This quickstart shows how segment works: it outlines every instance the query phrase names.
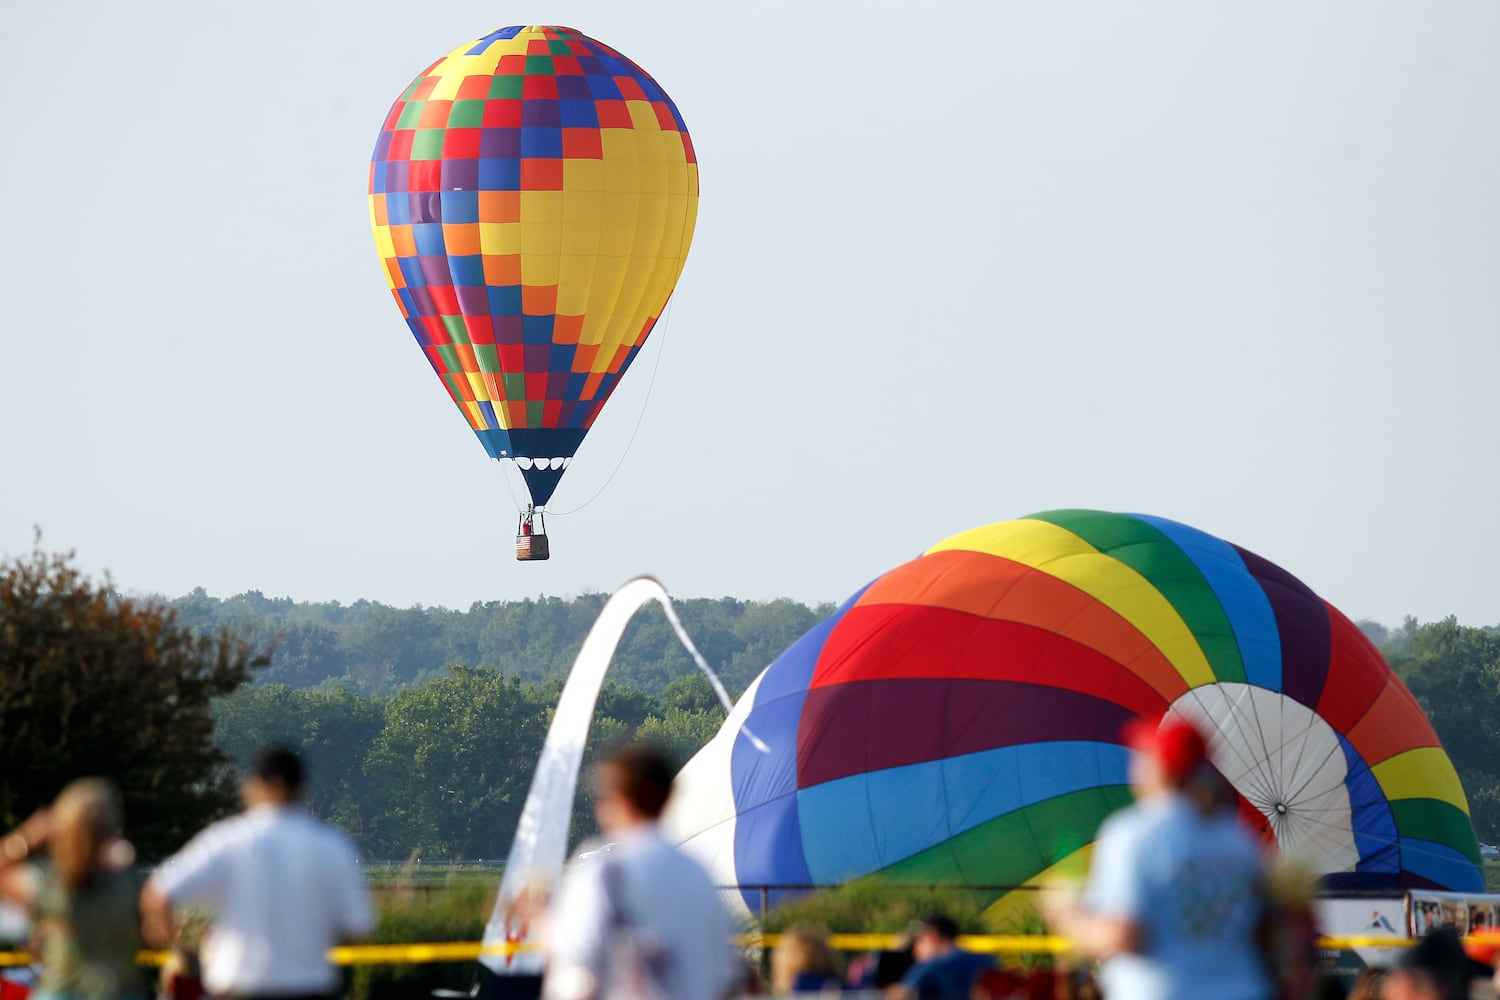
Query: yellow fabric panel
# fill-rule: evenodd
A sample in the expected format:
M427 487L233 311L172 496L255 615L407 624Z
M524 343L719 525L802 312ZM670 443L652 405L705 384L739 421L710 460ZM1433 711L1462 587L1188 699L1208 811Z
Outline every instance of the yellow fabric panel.
M599 252L601 244L601 234L599 225L586 223L564 223L561 228L561 252L565 255L591 258ZM562 273L565 281L570 272L565 262ZM592 269L591 260L588 268Z
M605 164L600 160L575 158L563 161L564 180L564 191L570 196L580 193L604 192Z
M1164 655L1191 688L1216 681L1200 646L1177 611L1144 577L1126 565L1100 552L1076 535L1048 522L1022 519L985 526L956 535L932 547L927 553L953 550L986 553L1036 568L1093 596L1131 623Z
M1461 783L1450 760L1440 747L1419 747L1396 755L1376 765L1371 770L1389 800L1424 798L1437 799L1453 805L1468 815L1469 807Z
M599 131L602 155L602 161L606 167L604 174L607 180L611 168L621 164L632 164L638 162L640 158L639 150L640 136L632 129L603 127Z
M392 261L396 256L390 235L389 227L381 226L375 229L375 239L378 254L382 261ZM393 290L396 286L390 275L390 269L387 267L387 276L388 284Z
M606 192L600 203L599 223L606 234L625 237L620 252L625 253L629 252L634 240L634 231L639 219L640 195L634 190L625 191L611 190ZM602 245L612 246L606 239ZM615 252L607 248L604 252Z
M520 254L522 246L522 227L520 223L498 223L482 222L478 224L480 236L481 253L485 255L498 256Z
M576 190L570 189L564 192L565 196L562 202L562 214L559 221L568 226L585 226L597 230L603 221L606 197L601 188L597 189Z
M521 284L526 285L555 285L559 283L561 264L559 256L555 253L538 252L533 253L522 252L521 257ZM555 228L560 232L560 226Z
M542 226L547 227L559 225L564 221L565 191L543 190L545 191L520 191L520 200L521 224L528 229L534 226Z
M474 46L472 40L454 49L433 68L429 73L442 73L441 78L431 92L429 100L456 100L459 88L466 76L493 76L502 55L526 52L525 32L515 38L490 45L485 52L475 55L464 54Z
M1016 932L1026 930L1039 916L1039 893L1033 889L1022 888L1007 892L985 909L982 913L990 926L1004 927L1008 922ZM1058 888L1080 886L1085 882L1092 858L1093 843L1089 843L1071 853L1025 881L1022 886L1029 887Z
M481 373L477 372L465 372L471 391L474 395L476 400L485 401L491 401L488 390Z
M659 134L660 128L655 111L650 102L638 100L627 100L626 105L627 110L630 115L633 128L647 137ZM650 152L643 150L643 158L650 158Z
M559 287L557 311L563 315L581 315L586 312L588 301L588 287L594 279L596 271L596 257L593 253L581 254L570 254L565 251L559 262Z

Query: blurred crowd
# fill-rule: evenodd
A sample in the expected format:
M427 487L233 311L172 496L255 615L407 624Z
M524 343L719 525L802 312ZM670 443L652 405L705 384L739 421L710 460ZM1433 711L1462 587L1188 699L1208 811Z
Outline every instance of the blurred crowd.
M629 744L606 758L594 771L595 811L609 849L569 869L544 915L545 974L531 984L490 976L475 980L476 1000L724 1000L736 996L859 996L889 1000L1303 1000L1464 1000L1495 997L1500 933L1488 928L1465 939L1449 927L1431 932L1386 968L1367 968L1352 984L1321 972L1309 880L1281 878L1236 817L1236 796L1209 763L1206 741L1191 723L1171 717L1158 725L1135 724L1128 733L1134 803L1110 818L1099 832L1087 881L1078 893L1047 892L1040 908L1051 930L1069 940L1071 951L1020 967L967 947L951 916L933 912L908 929L900 947L845 956L834 950L824 929L799 925L780 935L766 962L733 945L732 920L706 870L672 844L657 825L674 783L671 761L652 748ZM25 910L36 972L0 978L0 1000L290 1000L334 1000L348 983L328 958L329 948L368 936L374 912L351 839L302 809L303 767L296 753L272 746L260 755L242 781L243 811L204 830L148 876L137 871L117 790L99 778L76 781L0 841L0 897ZM160 972L140 965L137 951L146 946L171 950ZM207 925L184 937L189 914L209 914Z

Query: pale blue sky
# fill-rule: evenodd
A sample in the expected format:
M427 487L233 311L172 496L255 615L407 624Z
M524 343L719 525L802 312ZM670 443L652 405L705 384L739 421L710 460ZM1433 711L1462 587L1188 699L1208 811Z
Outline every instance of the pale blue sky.
M1142 511L1186 521L1277 561L1352 616L1500 622L1496 519L1500 277L1500 6L1485 2L994 2L763 4L568 2L531 4L150 0L128 3L13 5L0 29L0 80L9 96L8 153L0 162L10 221L0 271L8 324L0 348L0 554L25 553L39 524L45 549L77 548L81 565L134 591L235 593L432 605L611 589L635 573L655 572L675 595L836 600L950 532L1058 506ZM427 367L388 294L367 227L366 162L389 104L420 69L457 44L504 24L570 24L632 56L676 99L696 143L703 177L698 234L672 306L565 478L554 506L576 507L605 483L645 411L619 475L590 507L552 522L552 562L513 562L514 509L503 482Z

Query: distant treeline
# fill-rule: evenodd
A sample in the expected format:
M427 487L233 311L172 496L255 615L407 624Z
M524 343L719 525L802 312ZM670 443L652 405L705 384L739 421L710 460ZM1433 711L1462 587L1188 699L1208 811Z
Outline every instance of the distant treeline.
M495 857L507 850L562 683L608 595L475 604L467 611L391 607L362 600L351 605L294 603L253 592L218 601L200 590L169 603L194 634L213 635L229 628L272 654L251 684L218 701L216 740L235 766L244 766L259 746L275 739L302 747L313 775L313 806L354 834L367 858L400 859L417 853L429 860ZM590 731L590 754L629 735L663 744L684 761L720 728L726 714L673 632L661 608L653 603L633 617L613 661ZM785 600L758 602L724 599L674 602L688 632L733 696L800 636L834 610ZM594 830L587 784L582 782L573 826L575 842Z
M273 650L273 663L257 674L257 681L307 689L333 683L373 696L443 675L450 664L492 668L524 682L564 677L608 595L590 593L568 600L550 597L509 602L474 603L467 611L417 607L402 609L363 600L352 604L296 602L251 591L228 599L213 599L200 587L188 595L168 602L182 623L197 633L209 634L228 627ZM790 644L835 609L831 604L811 607L789 600L758 602L725 598L677 600L674 605L694 642L730 689L741 689ZM654 694L696 668L678 642L661 608L653 603L633 617L609 673L619 685Z

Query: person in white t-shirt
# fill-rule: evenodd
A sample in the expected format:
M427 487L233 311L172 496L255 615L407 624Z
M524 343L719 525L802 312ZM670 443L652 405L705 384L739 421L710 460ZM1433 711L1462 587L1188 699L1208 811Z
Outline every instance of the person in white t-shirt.
M352 841L341 831L312 817L299 804L304 775L299 756L285 747L271 747L261 753L242 785L243 813L209 826L152 874L142 893L141 905L147 938L163 945L173 938L173 915L188 907L208 906L215 913L201 949L204 987L219 1000L274 998L281 1000L330 997L340 992L341 976L325 955L330 947L363 937L373 929L373 911Z
M665 839L656 824L670 794L673 768L659 750L631 744L614 753L596 769L596 814L609 848L574 864L565 877L550 917L543 1000L714 1000L727 996L736 984L737 970L730 941L731 921L706 870Z

